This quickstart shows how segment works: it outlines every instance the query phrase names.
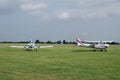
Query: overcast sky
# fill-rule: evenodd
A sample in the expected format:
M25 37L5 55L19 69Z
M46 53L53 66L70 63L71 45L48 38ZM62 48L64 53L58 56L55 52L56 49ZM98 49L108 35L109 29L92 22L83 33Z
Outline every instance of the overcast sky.
M120 0L0 0L0 41L24 41L32 39L36 40L37 38L41 41L49 41L47 40L55 41L60 40L75 41L75 39L79 37L79 38L87 40L114 40L120 42Z

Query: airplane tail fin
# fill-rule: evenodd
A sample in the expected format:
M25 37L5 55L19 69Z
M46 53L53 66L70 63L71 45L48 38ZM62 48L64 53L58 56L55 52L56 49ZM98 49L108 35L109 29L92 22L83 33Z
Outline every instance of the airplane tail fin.
M28 44L27 45L31 46L35 46L35 42L34 44L33 40L30 40Z
M78 44L78 46L79 46L83 45L84 41L79 38L76 39L76 40Z
M34 44L35 42L31 39L29 42L30 44Z

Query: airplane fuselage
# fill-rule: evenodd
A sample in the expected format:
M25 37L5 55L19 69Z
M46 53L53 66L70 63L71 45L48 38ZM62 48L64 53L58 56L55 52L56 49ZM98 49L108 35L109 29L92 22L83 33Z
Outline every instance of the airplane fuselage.
M76 38L78 45L78 46L90 48L94 48L94 52L96 48L97 49L100 49L101 51L105 50L103 51L108 51L106 50L109 46L109 44L107 44L102 41L98 42L99 43L89 44L82 40L78 38L77 40Z

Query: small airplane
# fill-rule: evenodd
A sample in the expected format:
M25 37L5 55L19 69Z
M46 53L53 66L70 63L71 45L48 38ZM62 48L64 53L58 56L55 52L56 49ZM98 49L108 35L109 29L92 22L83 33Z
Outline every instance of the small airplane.
M97 48L98 49L101 51L103 51L107 52L107 47L108 49L110 45L106 43L110 43L114 41L86 41L82 40L79 38L77 38L76 41L77 41L77 45L81 47L92 48L94 48L93 52L94 50L95 52Z
M27 52L28 51L37 51L38 48L50 48L54 46L38 46L34 44L36 43L31 40L29 43L24 46L12 46L10 47L17 48L25 48Z

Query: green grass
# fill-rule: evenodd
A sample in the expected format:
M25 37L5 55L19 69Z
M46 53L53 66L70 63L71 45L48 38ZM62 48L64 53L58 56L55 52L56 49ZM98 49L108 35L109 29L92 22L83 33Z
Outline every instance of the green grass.
M99 52L101 51L94 52L90 49L78 47L74 45L54 45L54 48L37 49L39 50L37 51L25 51L25 49L10 48L10 45L13 45L11 44L0 44L0 80L120 80L120 46L114 45L116 46L110 46L110 49L109 47L108 52Z

